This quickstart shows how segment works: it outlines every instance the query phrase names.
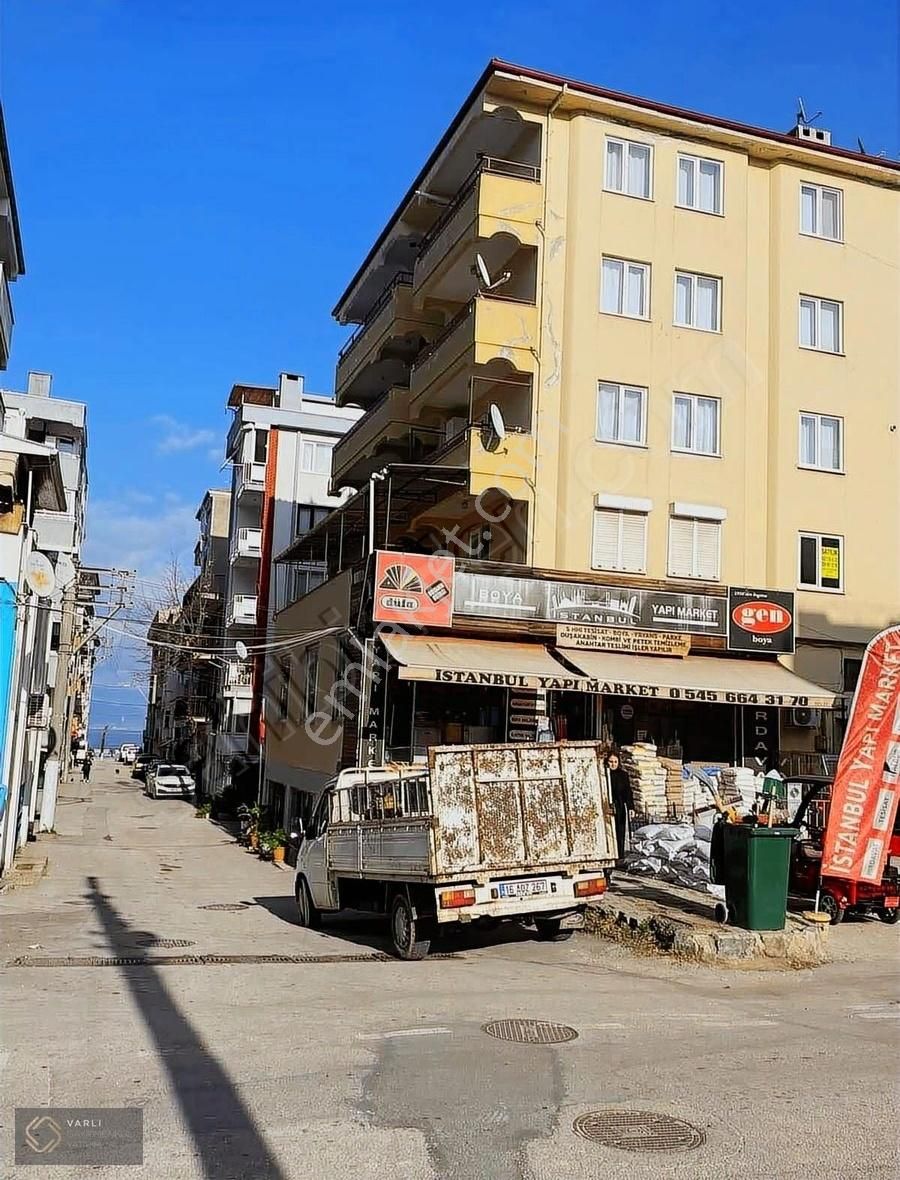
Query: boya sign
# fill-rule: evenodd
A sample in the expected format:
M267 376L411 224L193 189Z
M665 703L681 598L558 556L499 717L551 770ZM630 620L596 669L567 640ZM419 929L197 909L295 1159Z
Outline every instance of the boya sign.
M775 653L793 653L795 646L794 594L788 591L770 591L739 587L728 587L728 649L737 651Z

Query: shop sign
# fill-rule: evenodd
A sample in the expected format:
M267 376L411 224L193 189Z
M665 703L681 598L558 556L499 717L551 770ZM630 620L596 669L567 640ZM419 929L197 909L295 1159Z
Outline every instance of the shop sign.
M453 557L378 551L376 557L373 617L376 622L392 622L418 627L449 627L452 622L454 562Z
M506 740L513 742L534 742L537 738L538 730L545 724L546 704L546 693L536 691L528 693L508 694Z
M556 645L562 647L589 650L619 651L629 653L684 657L690 652L690 635L662 631L658 632L633 630L618 628L562 623L556 626Z
M766 770L776 766L779 741L779 714L777 708L754 706L750 705L742 709L742 737L743 757L755 760L761 769Z
M877 634L866 649L833 785L823 851L822 874L852 881L880 882L890 849L891 837L900 794L900 625Z
M729 650L772 653L792 653L795 649L795 622L794 593L787 591L770 591L747 588L728 587L728 646Z
M727 598L700 594L685 594L634 587L618 587L467 572L456 572L454 591L454 610L457 615L478 617L589 625L624 629L724 636L727 632Z

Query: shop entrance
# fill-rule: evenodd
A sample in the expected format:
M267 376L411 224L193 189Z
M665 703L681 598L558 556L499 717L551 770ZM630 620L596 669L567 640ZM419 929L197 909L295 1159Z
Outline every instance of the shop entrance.
M733 761L742 759L737 707L732 705L710 705L692 702L650 700L640 697L605 697L603 705L603 724L617 746L630 745L636 742L649 742L655 744L660 756L676 758L685 761Z

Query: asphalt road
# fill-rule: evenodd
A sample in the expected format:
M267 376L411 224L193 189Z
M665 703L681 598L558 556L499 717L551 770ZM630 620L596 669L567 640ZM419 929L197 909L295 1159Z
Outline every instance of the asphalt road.
M56 835L40 842L52 865L40 884L0 895L0 1031L3 1071L1 1176L197 1178L213 1180L384 1180L560 1180L672 1178L893 1178L898 1175L897 1116L900 1004L897 997L898 931L875 922L848 923L832 932L837 962L812 972L719 971L642 957L582 934L563 944L540 944L519 931L456 941L425 963L383 961L381 927L370 919L343 920L319 934L294 925L290 874L254 858L180 800L151 801L110 764L95 763L93 783L65 786ZM144 1118L144 1169L14 1167L11 1154L13 1107L22 1106L141 1106ZM595 1111L675 1117L698 1146L632 1150L600 1144L575 1132L576 1119ZM517 1018L557 1022L575 1029L578 1037L552 1046L512 1043L485 1034L485 1022ZM196 955L228 956L227 964L147 966L15 966L15 960ZM315 956L303 964L253 963L248 958L281 954Z

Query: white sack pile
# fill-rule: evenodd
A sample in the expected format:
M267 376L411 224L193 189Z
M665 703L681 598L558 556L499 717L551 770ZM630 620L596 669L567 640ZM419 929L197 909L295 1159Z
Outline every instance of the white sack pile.
M686 824L648 824L632 832L632 848L625 856L625 872L657 878L681 886L701 891L719 899L724 899L724 887L710 883L709 869L711 826L702 824L694 826Z
M640 814L665 816L667 812L666 783L666 770L656 756L656 748L654 744L641 742L621 748L621 765L628 774L632 790L635 810Z

